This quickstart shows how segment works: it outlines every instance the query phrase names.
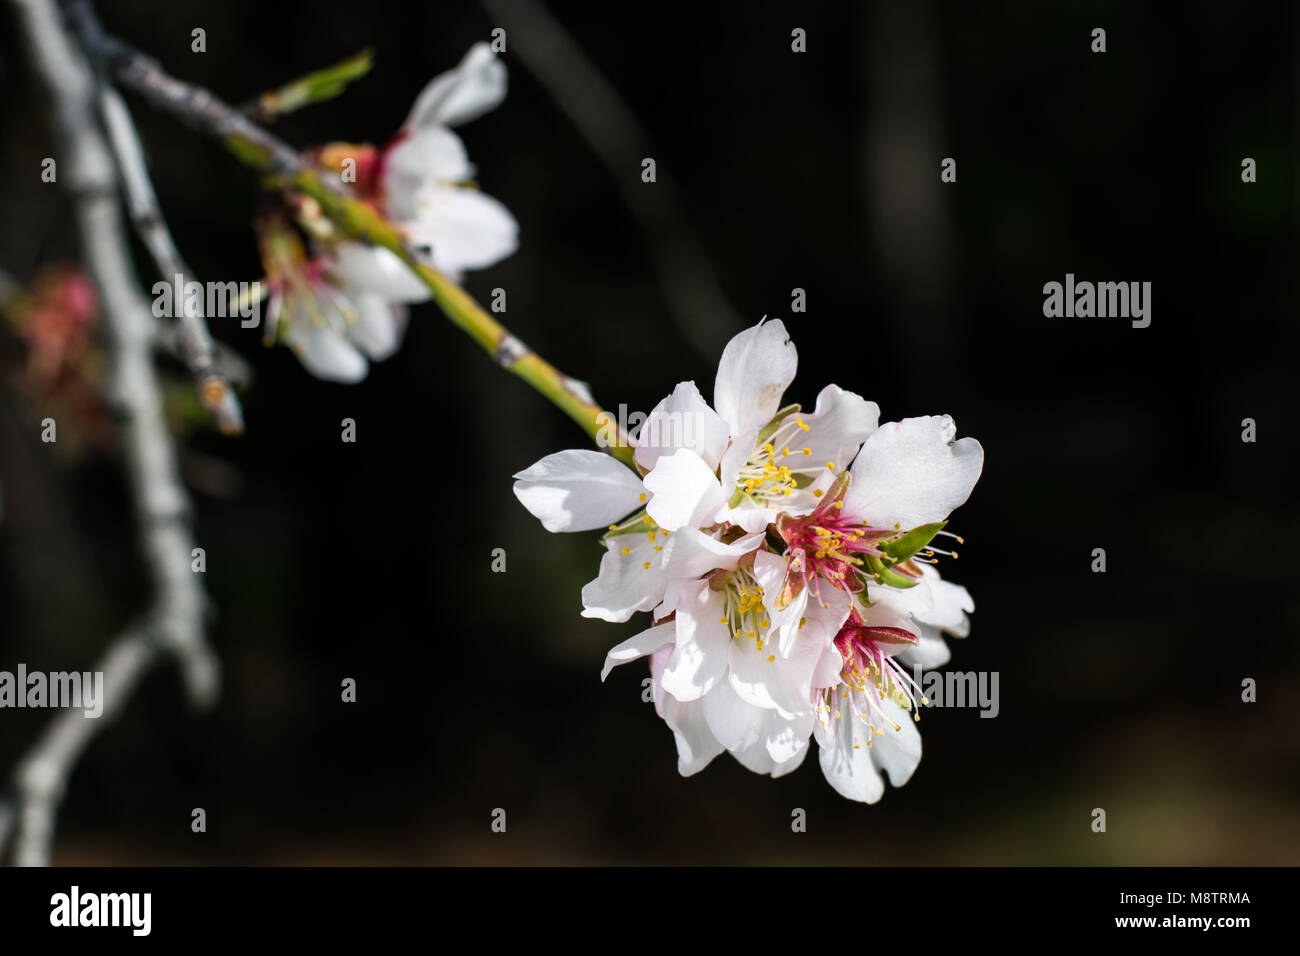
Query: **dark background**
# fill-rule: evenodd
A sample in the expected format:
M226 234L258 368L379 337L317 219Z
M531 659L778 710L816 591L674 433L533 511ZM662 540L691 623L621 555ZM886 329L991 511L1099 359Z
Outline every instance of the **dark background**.
M403 350L354 387L323 384L232 321L214 331L254 363L244 438L197 431L184 439L216 615L211 636L226 665L222 703L210 715L187 715L174 668L160 667L77 768L61 816L56 862L409 863L697 862L1254 864L1300 862L1300 675L1296 667L1295 503L1298 19L1292 4L1017 3L992 5L556 4L553 10L631 108L684 201L691 230L731 307L701 316L650 265L655 224L629 212L614 175L644 190L638 163L611 172L512 50L528 37L508 33L511 92L503 106L460 130L483 186L520 220L520 251L466 282L480 300L505 287L510 329L612 406L647 411L679 380L694 378L707 397L725 339L765 314L784 319L801 353L791 399L809 403L829 380L879 402L884 419L947 412L986 448L985 475L952 526L967 543L945 574L970 588L978 610L949 667L1001 672L1001 715L933 709L922 720L925 755L911 783L870 807L842 800L823 781L815 760L775 783L722 756L696 778L679 778L671 733L640 698L639 664L598 681L605 650L642 627L580 619L578 593L600 558L594 535L549 536L513 499L510 474L585 437L537 394L499 370L429 304L416 308ZM236 102L373 44L377 66L344 97L279 121L276 131L297 145L386 139L425 82L502 24L476 4L169 2L100 3L105 22L177 73ZM0 389L0 668L83 669L149 599L118 460L93 448L73 458L39 442L40 409L8 384ZM197 275L222 282L260 276L251 224L259 184L216 146L131 98L166 215ZM40 99L4 10L0 51L0 267L19 278L76 254L65 197L37 177L52 149ZM1041 286L1070 272L1082 279L1153 282L1153 324L1043 318ZM0 769L13 766L49 715L0 711ZM958 183L940 183L939 160L957 158ZM339 442L340 418L357 419L358 443ZM190 808L207 809L208 833L190 833ZM1107 28L1108 53L1089 52L1092 27ZM808 312L790 315L792 288L807 289ZM489 832L494 807L508 810L508 834ZM807 29L808 53L790 52L791 28ZM808 833L790 833L793 807L808 810ZM1241 183L1242 157L1258 160L1258 183ZM1090 573L1092 548L1107 549L1108 573ZM340 702L342 678L358 680L358 703ZM1240 702L1242 678L1258 680L1258 703ZM1092 808L1108 810L1108 833L1090 832ZM190 30L207 29L207 53L190 53ZM1258 420L1258 443L1240 441L1244 417ZM508 552L508 573L490 572L494 547Z

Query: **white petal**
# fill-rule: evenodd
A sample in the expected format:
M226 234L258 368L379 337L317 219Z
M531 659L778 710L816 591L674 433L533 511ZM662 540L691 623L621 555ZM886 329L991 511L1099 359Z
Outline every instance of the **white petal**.
M777 657L775 644L764 644L763 650L758 650L754 639L745 635L730 642L728 660L728 680L732 688L742 700L758 708L780 710L785 714L794 713L787 702L777 700L774 691L779 680L779 670L785 663L784 659Z
M746 748L731 752L738 762L752 772L760 774L772 774L776 768L775 762L768 752L764 740L759 740Z
M919 623L918 644L907 648L897 655L896 659L910 670L919 669L923 671L941 667L951 659L951 651L937 629Z
M652 470L661 455L671 454L680 448L689 448L715 471L729 440L727 424L704 400L693 382L682 382L654 408L642 426L637 437L636 462L647 471Z
M647 512L660 526L674 532L683 527L697 527L711 524L713 515L725 502L723 492L713 471L697 454L689 449L681 449L673 454L659 458L656 468L644 478L645 487L654 494L647 507Z
M908 780L919 762L921 754L921 740L911 715L888 700L880 703L889 720L876 717L872 722L884 733L876 737L867 723L849 713L847 701L837 696L831 706L840 703L841 716L832 722L831 732L817 734L822 747L820 756L822 768L827 780L842 796L873 804L883 795L884 786L878 771L883 768L894 786L901 786Z
M821 747L819 757L824 776L834 789L846 798L868 803L876 803L883 796L884 784L872 760L868 744L872 732L866 723L848 713L847 700L836 695L830 704L833 710L837 705L843 708L839 718L828 718L829 734L818 734Z
M526 470L515 475L514 493L527 510L540 520L548 532L580 531L606 527L634 511L643 495L641 480L628 468L609 456L595 451L578 449L558 452L545 457Z
M884 701L882 705L889 718L898 726L897 730L887 722L880 726L884 733L874 738L871 754L872 762L887 774L891 785L899 788L909 780L919 763L922 752L921 738L912 714L890 701Z
M833 687L840 683L843 664L843 658L832 641L824 646L814 669L811 683L813 687L821 689Z
M390 303L377 294L359 294L353 299L357 310L355 320L347 325L347 334L350 340L358 346L373 360L382 360L393 354L400 345L407 322L407 311L405 305Z
M662 684L668 694L683 702L697 700L712 689L726 674L730 633L728 625L720 622L723 608L723 598L704 581L683 588L677 608L677 643L663 673Z
M457 67L433 79L418 96L404 125L410 127L463 124L494 108L502 102L507 92L507 70L486 42L478 42L470 49Z
M394 302L421 302L430 299L430 291L393 252L385 248L353 242L343 242L336 248L329 269L330 274L348 290L369 293L377 293Z
M672 533L664 550L665 560L669 574L675 578L689 578L698 577L714 570L734 570L742 557L758 548L764 539L762 534L747 535L730 543L724 543L709 535L688 526Z
M745 701L737 695L729 684L723 681L702 698L703 713L713 736L729 751L743 750L752 746L762 738L765 722L763 711Z
M772 778L779 778L797 769L803 763L811 748L805 735L803 745L788 759L776 763L771 772ZM768 751L771 756L772 750L770 746Z
M674 734L679 758L678 769L681 776L689 776L700 771L724 749L709 730L700 701L683 702L668 696L663 701L664 719Z
M732 436L742 435L760 428L770 420L779 408L782 395L794 377L797 369L797 353L781 320L772 320L743 331L733 338L725 348L718 369L714 392L714 406L730 427Z
M430 249L435 269L451 274L488 267L511 255L518 247L519 227L512 214L497 200L475 189L433 184L421 189L416 199L416 219L408 226L413 244Z
M665 624L657 625L639 633L611 649L607 655L601 676L602 683L614 667L652 654L661 648L671 644L675 636L675 623L670 622Z
M909 528L945 519L950 512L967 500L982 470L983 451L978 441L970 437L953 442L956 430L953 420L947 415L906 419L881 426L868 437L851 470L852 480L844 501L844 512L869 521L876 526Z
M657 544L642 533L629 533L612 537L607 542L607 551L602 557L597 578L585 585L582 590L583 616L614 622L626 621L636 612L653 610L663 599L666 581L664 570L666 550L656 551ZM625 547L629 553L622 554Z
M926 610L915 614L918 620L931 624L957 636L965 636L969 630L969 620L966 614L974 611L973 599L965 587L943 580L935 569L923 565L924 584L928 584L933 599L930 607Z
M390 146L383 155L382 175L385 209L390 218L402 222L416 219L419 211L419 196L429 184L460 182L474 178L474 167L470 164L464 145L456 134L442 127L433 127L411 133Z
M814 412L802 418L809 428L805 435L804 445L812 450L811 460L820 465L830 462L834 463L836 472L846 469L864 441L878 427L879 409L877 405L852 392L844 390L833 384L825 387L818 396Z
M933 567L921 563L922 581L914 587L903 589L884 587L872 589L872 598L878 608L890 608L916 622L963 637L970 631L967 613L974 610L973 600L964 587L944 581Z
M368 362L359 350L349 342L345 335L332 324L319 324L305 318L290 322L286 336L286 340L307 370L312 374L325 380L349 384L364 380L368 371Z
M765 747L777 766L773 771L773 776L779 776L790 771L800 764L807 749L813 721L812 713L807 713L788 720L779 718L770 720L765 739Z

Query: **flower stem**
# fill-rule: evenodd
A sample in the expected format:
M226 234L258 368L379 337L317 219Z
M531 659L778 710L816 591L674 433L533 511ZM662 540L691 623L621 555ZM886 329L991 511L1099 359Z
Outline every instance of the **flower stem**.
M587 396L585 386L568 377L523 344L473 299L465 290L416 257L410 249L401 230L372 207L327 184L320 170L304 167L283 178L282 184L316 200L332 221L350 238L363 240L393 252L422 281L443 313L483 348L501 366L524 380L577 422L604 450L633 467L632 449L619 429L617 420Z

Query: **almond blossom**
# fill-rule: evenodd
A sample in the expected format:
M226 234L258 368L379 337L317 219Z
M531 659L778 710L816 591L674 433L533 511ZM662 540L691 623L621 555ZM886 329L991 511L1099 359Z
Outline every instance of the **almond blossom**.
M452 129L500 105L507 91L506 69L486 43L475 44L456 68L433 79L418 96L400 131L382 148L362 144L334 143L319 150L317 161L330 170L349 169L355 173L354 191L405 232L411 247L430 265L458 283L465 271L486 268L513 254L518 244L518 224L503 204L478 190L464 144ZM393 253L387 249L338 238L333 227L311 202L303 202L295 212L320 249L312 258L299 257L290 270L282 260L276 274L267 266L273 295L267 324L274 339L279 320L284 320L283 335L310 373L328 380L354 384L366 376L370 362L384 359L399 349L406 325L407 304L429 300L430 292Z
M515 495L550 531L606 530L599 576L583 588L583 615L624 622L637 612L650 611L652 625L609 651L601 679L617 665L649 657L657 711L674 732L681 774L695 773L724 751L753 771L778 776L797 768L816 739L824 774L838 793L872 803L883 793L882 769L896 787L908 779L920 758L920 738L913 723L923 702L905 668L938 666L949 658L944 635L965 636L973 604L964 589L944 581L932 563L947 552L934 545L951 511L966 501L982 469L983 450L973 438L956 440L953 419L939 415L878 425L877 405L832 384L821 389L813 413L780 402L798 367L796 350L780 320L762 322L734 337L722 354L710 407L692 381L680 383L648 416L635 448L635 471L599 452L571 450L550 455L516 476ZM684 430L663 427L684 420L693 426Z

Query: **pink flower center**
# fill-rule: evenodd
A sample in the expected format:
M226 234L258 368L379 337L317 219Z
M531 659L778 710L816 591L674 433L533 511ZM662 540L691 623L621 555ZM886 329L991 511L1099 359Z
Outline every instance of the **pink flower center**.
M847 472L832 487L830 491L810 515L794 518L783 516L777 521L777 528L786 544L788 563L786 592L796 593L800 587L810 587L814 594L819 594L818 578L826 580L836 587L852 593L862 592L864 585L856 569L863 564L863 556L884 554L875 545L898 534L896 530L874 527L842 512L844 493L848 487Z

